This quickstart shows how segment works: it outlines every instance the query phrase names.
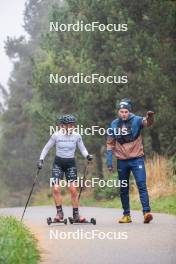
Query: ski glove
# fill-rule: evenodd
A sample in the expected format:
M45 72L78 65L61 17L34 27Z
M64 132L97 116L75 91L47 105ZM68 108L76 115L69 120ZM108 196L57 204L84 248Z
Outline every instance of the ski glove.
M92 161L93 159L93 155L89 155L89 153L86 158L87 158L88 161Z
M39 170L42 169L43 165L43 160L38 160L37 165L37 167Z

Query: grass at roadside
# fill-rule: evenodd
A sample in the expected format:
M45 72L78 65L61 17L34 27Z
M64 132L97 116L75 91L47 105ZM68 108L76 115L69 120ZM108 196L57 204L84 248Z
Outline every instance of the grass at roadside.
M27 227L25 226L13 217L0 217L0 263L7 264L16 264L14 263L23 264L37 264L40 258L36 240Z
M172 214L176 215L176 196L172 195L167 197L151 199L150 202L152 210L152 212L156 212ZM84 206L94 206L98 207L115 208L121 208L121 204L120 199L106 200L97 201L92 199L84 199L81 201L81 205ZM131 210L141 210L141 205L140 201L131 200L130 202Z
M153 212L160 212L172 214L176 214L176 176L174 172L173 166L171 166L171 162L168 158L156 155L154 155L152 159L146 159L147 181L147 185L150 199L151 207ZM81 197L80 205L85 206L109 207L114 208L121 208L121 203L119 198L117 199L118 194L119 196L119 189L121 189L114 186L110 188L106 186L102 188L97 185L93 188L88 188L83 193ZM53 204L52 192L50 188L45 187L40 190L34 195L33 204L36 205L48 205ZM141 205L139 199L139 193L134 180L134 177L130 177L130 187L131 209L134 210L141 210ZM63 197L63 205L71 205L70 196L67 189L63 187L62 191ZM110 174L105 170L104 176L105 181L111 180L112 181L117 181L117 173ZM89 178L90 180L93 177L90 170Z
M152 212L156 212L172 214L176 215L176 195L171 195L163 197L152 197L150 198L150 202L152 210ZM119 198L109 199L101 199L99 200L95 199L93 193L87 191L83 193L80 201L80 205L83 206L106 207L104 208L121 208L121 203ZM44 191L41 196L39 193L33 203L33 205L52 205L54 206L53 198L52 197L48 197ZM141 210L141 204L139 200L140 199L134 199L133 195L130 201L131 210ZM63 204L67 206L71 205L70 197L69 193L67 193L63 195Z

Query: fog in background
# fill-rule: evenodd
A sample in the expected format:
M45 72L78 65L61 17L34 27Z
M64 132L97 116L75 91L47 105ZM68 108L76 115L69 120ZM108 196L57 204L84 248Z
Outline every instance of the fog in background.
M13 67L13 66L8 57L6 56L4 48L4 42L7 38L7 36L13 37L17 37L21 35L23 35L27 36L27 35L23 28L23 14L25 6L25 0L21 0L13 1L9 0L3 1L1 0L0 3L1 7L0 12L0 83L7 89L8 89L8 85L7 84L10 73Z

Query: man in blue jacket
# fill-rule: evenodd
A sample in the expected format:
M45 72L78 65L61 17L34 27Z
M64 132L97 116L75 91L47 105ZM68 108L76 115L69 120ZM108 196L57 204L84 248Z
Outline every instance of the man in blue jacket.
M112 121L110 129L108 134L107 141L107 161L108 169L112 172L112 159L113 153L117 159L117 168L120 181L127 181L127 187L121 186L120 189L120 196L123 209L123 217L119 221L119 223L128 223L132 222L130 214L129 195L129 182L130 172L132 172L135 178L137 186L139 191L140 199L143 209L144 219L144 223L149 223L153 218L151 211L146 183L146 174L144 160L144 150L142 141L141 132L142 128L152 126L154 119L154 112L150 111L147 112L146 117L137 116L131 113L131 101L129 98L125 98L117 105L118 113L118 118Z

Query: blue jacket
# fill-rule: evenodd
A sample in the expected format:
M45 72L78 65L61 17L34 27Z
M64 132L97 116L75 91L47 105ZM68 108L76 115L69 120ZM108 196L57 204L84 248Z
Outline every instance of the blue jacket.
M140 134L141 130L143 127L143 117L134 115L131 112L127 120L123 120L119 118L113 120L110 126L108 135L106 136L109 138L111 138L121 144L132 142L137 139ZM107 150L107 163L108 167L112 167L112 150ZM122 128L126 127L127 134L125 135L119 132Z

